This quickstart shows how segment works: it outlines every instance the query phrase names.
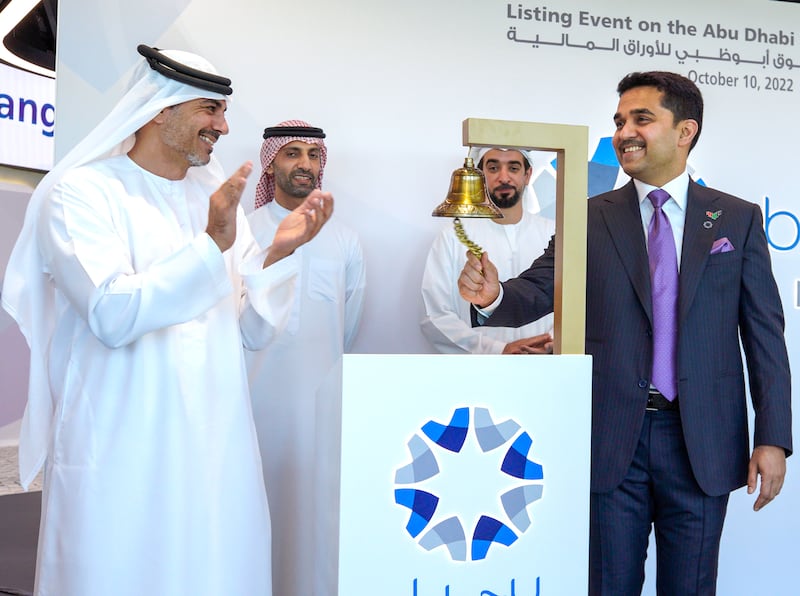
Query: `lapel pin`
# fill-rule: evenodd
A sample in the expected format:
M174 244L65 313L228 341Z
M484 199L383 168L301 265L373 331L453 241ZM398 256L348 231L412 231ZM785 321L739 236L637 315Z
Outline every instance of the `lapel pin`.
M714 212L710 211L706 211L706 217L710 219L703 222L703 227L706 229L712 229L713 225L712 221L716 221L722 213L722 209Z

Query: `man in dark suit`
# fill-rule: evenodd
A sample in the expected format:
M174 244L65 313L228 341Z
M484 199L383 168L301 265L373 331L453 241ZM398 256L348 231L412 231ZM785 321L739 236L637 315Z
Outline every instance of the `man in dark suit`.
M675 73L630 73L618 84L619 102L613 143L622 168L633 179L622 188L588 200L586 328L586 352L593 356L593 399L590 558L590 594L640 594L649 535L654 526L657 546L657 588L659 595L715 594L720 540L729 492L746 484L751 495L761 483L754 508L757 512L780 492L786 471L785 457L791 453L791 408L789 363L783 335L783 310L773 275L759 206L698 184L689 179L685 164L702 128L703 101L694 83ZM527 323L552 310L554 281L553 241L543 255L519 276L500 285L495 268L486 254L479 260L470 255L459 280L461 296L473 304L475 324L508 326ZM671 274L677 277L673 303L665 312L653 295L662 295L659 264L648 263L657 251L647 241L668 237L672 255ZM755 421L754 448L750 454L744 373L739 340L746 356ZM654 368L654 357L673 366L665 381ZM676 321L673 334L662 330L671 308ZM656 212L669 221L658 231L650 226ZM660 337L675 336L673 347L662 352ZM663 189L666 202L657 205L658 189Z

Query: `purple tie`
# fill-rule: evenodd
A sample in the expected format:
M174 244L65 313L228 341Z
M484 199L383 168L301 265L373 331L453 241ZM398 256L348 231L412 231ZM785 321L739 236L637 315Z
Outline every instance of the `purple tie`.
M653 349L652 384L671 402L677 395L677 368L676 364L677 344L678 272L674 237L669 220L662 207L670 197L669 193L661 189L656 189L647 194L655 209L648 230L648 252L652 291L653 331Z

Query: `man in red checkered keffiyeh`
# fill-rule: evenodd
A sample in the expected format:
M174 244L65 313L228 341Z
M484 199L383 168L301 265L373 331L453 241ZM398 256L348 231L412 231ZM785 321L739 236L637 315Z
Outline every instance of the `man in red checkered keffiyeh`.
M275 174L272 170L272 164L281 149L288 144L294 141L317 145L319 149L319 156L320 170L316 182L315 188L321 188L322 179L327 156L327 150L324 142L325 134L321 128L317 128L301 120L287 120L273 127L266 128L263 135L264 139L260 153L262 172L256 189L255 208L261 207L275 198L276 186Z
M294 292L274 296L275 302L290 302L290 319L266 349L245 351L253 414L272 521L272 550L273 594L335 594L337 589L338 508L330 506L339 496L338 466L341 390L336 382L344 353L350 349L357 332L365 299L366 269L362 249L356 232L332 215L317 235L286 257L286 266L297 265ZM262 172L256 188L256 208L246 216L252 236L262 249L269 247L279 226L306 200L313 201L317 195L324 196L326 205L334 211L334 198L320 188L326 157L323 131L297 119L266 129L261 154Z

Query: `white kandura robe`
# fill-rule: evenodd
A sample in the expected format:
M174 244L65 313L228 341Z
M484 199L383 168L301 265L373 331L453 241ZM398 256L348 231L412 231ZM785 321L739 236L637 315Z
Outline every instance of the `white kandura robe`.
M291 257L261 271L262 258L249 233L243 211L239 210L237 241L223 254L205 232L209 195L214 191L193 180L170 181L145 171L123 155L68 171L43 205L39 241L45 263L56 284L57 327L52 338L48 364L55 414L45 470L36 593L41 596L270 595L270 523L244 367L243 344L262 345L285 319L285 303L292 294L297 262Z
M457 282L466 260L466 248L457 238L452 224L445 226L434 241L428 255L424 272L421 291L426 315L420 323L423 334L440 353L501 354L507 343L553 331L553 314L518 328L481 326L472 328L470 316L470 305L460 295ZM497 268L500 281L514 277L529 267L532 262L544 252L554 231L553 221L524 210L522 218L517 224L499 224L484 218L460 218L468 237L483 248Z
M361 315L365 288L365 268L360 244L354 232L338 222L334 215L315 238L295 251L302 263L287 327L265 350L246 353L254 412L271 512L273 536L273 590L276 595L333 596L337 591L340 421L341 417L340 357L354 339ZM268 245L277 226L288 211L273 201L248 215L251 229L259 245Z

